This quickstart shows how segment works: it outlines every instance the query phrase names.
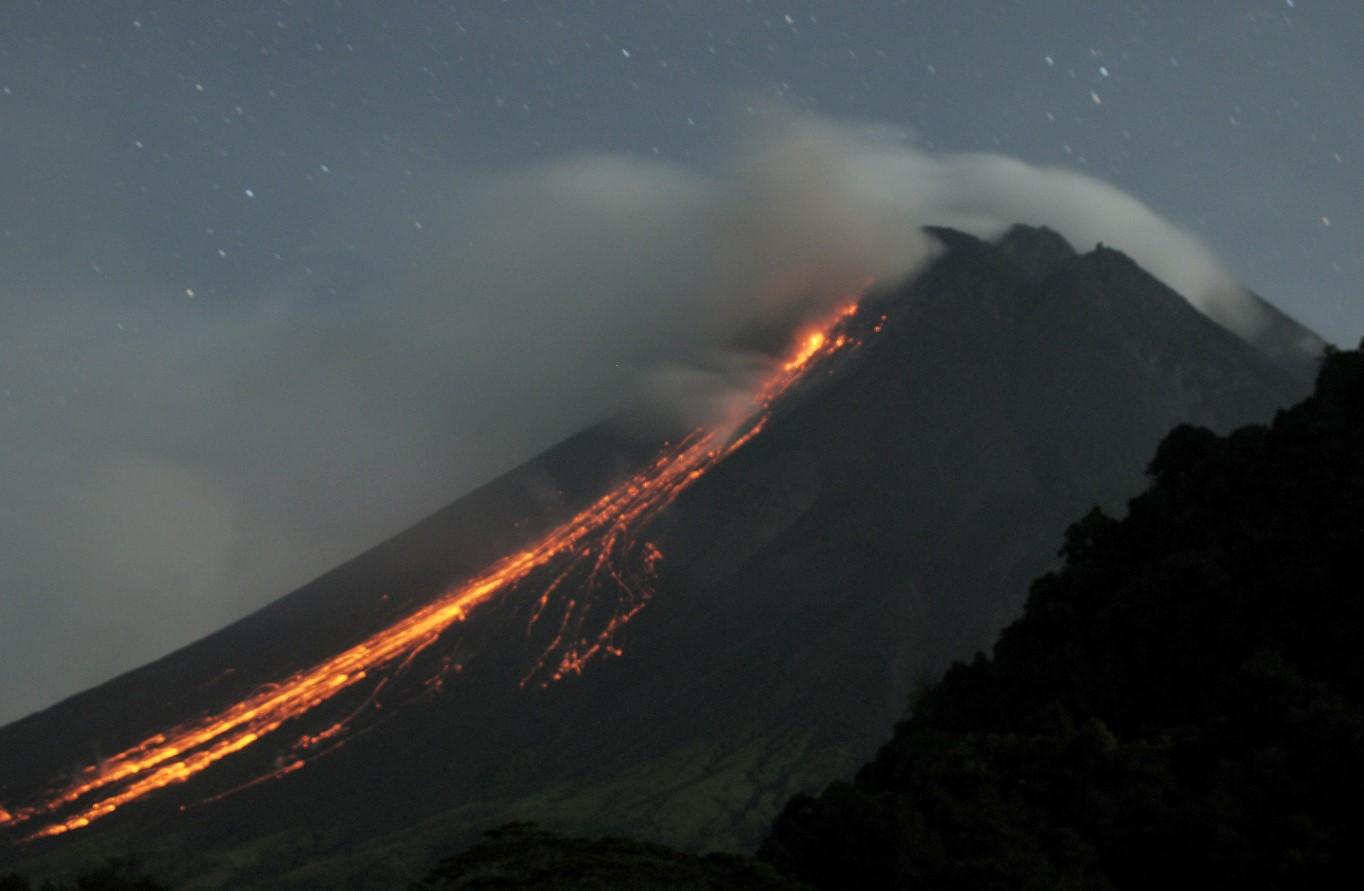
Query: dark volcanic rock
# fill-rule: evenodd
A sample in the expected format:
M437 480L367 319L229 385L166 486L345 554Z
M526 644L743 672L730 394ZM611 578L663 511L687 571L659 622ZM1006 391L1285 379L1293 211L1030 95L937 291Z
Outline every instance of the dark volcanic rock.
M1029 283L1038 283L1064 262L1075 256L1075 250L1060 234L1044 226L1037 227L1014 225L996 243L996 249L1019 268Z
M1071 527L1065 538L1066 567L1034 583L1025 614L1001 634L992 657L954 666L853 783L835 783L817 798L799 797L786 807L760 855L817 888L1162 888L1166 887L1349 888L1364 882L1364 862L1357 841L1364 833L1364 586L1364 352L1331 355L1322 367L1315 397L1278 415L1270 427L1248 426L1225 437L1184 425L1164 439L1151 466L1152 482L1120 522L1096 511Z

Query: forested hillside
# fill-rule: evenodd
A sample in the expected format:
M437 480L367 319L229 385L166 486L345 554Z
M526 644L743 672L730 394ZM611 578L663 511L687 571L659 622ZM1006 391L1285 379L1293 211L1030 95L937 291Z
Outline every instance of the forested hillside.
M1332 887L1364 876L1359 839L1364 836L1364 427L1364 353L1331 354L1322 365L1314 397L1278 415L1270 427L1251 426L1224 437L1186 425L1166 437L1150 466L1151 484L1120 521L1095 511L1069 529L1064 545L1065 568L1034 582L1024 617L1003 632L991 657L956 666L916 704L913 716L855 780L788 804L759 856L820 888L971 888Z

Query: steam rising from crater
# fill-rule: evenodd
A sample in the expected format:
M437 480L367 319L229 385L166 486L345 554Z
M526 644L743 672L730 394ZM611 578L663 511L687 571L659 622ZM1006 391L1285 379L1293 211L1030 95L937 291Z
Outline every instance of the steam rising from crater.
M444 244L390 290L327 303L305 293L274 293L212 306L183 299L183 288L130 287L123 292L74 296L55 278L49 292L0 299L0 375L8 402L0 417L0 533L7 550L0 580L0 672L23 680L0 691L0 723L153 658L261 605L562 437L646 395L681 404L720 393L752 362L725 349L739 331L819 312L870 277L889 281L919 269L938 248L920 227L946 223L988 236L1014 222L1050 225L1083 251L1099 240L1125 251L1211 316L1240 331L1254 315L1231 277L1198 242L1131 197L1085 176L991 155L933 155L915 150L886 130L766 113L741 133L712 170L617 156L575 156L484 181L449 228Z
M472 328L498 346L521 338L553 346L540 363L530 349L517 356L550 377L583 358L602 357L639 369L717 347L742 328L794 311L821 309L868 278L891 279L911 273L934 254L935 244L920 232L923 225L948 225L991 238L1013 223L1048 224L1083 252L1101 241L1122 250L1213 318L1242 334L1253 334L1254 308L1233 277L1200 242L1119 189L1072 171L1036 167L1006 156L979 154L933 155L908 147L886 127L852 127L771 113L743 130L720 170L702 171L664 162L607 156L574 157L489 182L465 219L464 240L425 269L398 333L406 343L418 329L425 349L437 353ZM473 315L449 311L452 306L477 305Z

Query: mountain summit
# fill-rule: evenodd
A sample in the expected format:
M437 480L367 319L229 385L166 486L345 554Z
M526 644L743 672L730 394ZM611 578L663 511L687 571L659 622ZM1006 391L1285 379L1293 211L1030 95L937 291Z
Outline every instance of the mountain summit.
M1117 250L1076 253L1052 231L1017 226L995 245L948 229L931 230L946 249L914 280L876 285L829 334L810 335L811 373L774 395L760 422L714 454L647 522L647 539L621 538L621 566L649 565L647 597L631 584L628 623L572 611L583 575L529 576L423 643L395 674L369 678L346 702L358 711L289 717L206 764L57 837L24 843L15 816L29 802L76 800L90 784L119 781L164 728L236 713L234 703L268 701L269 686L310 671L427 608L453 585L469 585L664 458L610 426L589 429L249 617L158 661L0 730L0 833L7 837L0 863L27 862L40 869L109 850L138 852L161 877L217 887L327 887L375 862L354 887L383 887L418 874L428 857L509 819L529 819L581 832L628 832L692 849L750 847L789 797L817 789L866 760L902 716L912 690L957 658L981 648L1020 611L1027 581L1054 565L1054 545L1070 520L1096 503L1112 506L1139 487L1146 458L1171 426L1192 422L1223 431L1269 415L1306 393L1306 383L1281 358L1220 328ZM541 673L536 654L589 628L607 628L609 657ZM546 612L544 590L570 605ZM1302 336L1285 317L1280 342Z

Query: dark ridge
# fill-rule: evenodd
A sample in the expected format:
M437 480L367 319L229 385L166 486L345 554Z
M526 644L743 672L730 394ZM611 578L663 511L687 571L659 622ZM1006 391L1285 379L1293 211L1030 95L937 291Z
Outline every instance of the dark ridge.
M953 228L942 226L925 226L924 231L936 239L950 252L966 251L979 252L989 247L988 243L972 235Z
M1063 550L1065 568L1034 583L1024 616L1001 634L993 655L955 666L918 701L914 715L851 784L835 783L817 798L798 797L784 809L759 855L817 888L1097 888L1208 887L1283 888L1357 887L1364 878L1364 858L1355 842L1364 830L1364 589L1364 352L1332 354L1323 362L1314 397L1278 415L1270 427L1248 426L1222 438L1203 428L1182 425L1165 438L1150 466L1151 484L1119 522L1096 510L1068 529Z
M1310 382L1315 374L1320 357L1327 344L1323 339L1275 306L1253 292L1248 292L1258 319L1254 330L1246 339L1297 380Z
M1028 226L1019 224L1011 227L995 244L997 250L1019 268L1030 283L1040 282L1065 261L1077 255L1074 249L1059 233L1045 226Z

